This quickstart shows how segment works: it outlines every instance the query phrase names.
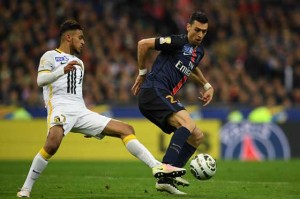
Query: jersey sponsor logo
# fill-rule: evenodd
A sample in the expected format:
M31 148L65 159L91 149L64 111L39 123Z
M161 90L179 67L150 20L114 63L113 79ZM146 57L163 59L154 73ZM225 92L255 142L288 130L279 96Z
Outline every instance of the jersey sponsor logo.
M61 57L55 57L55 61L57 62L61 62L59 63L63 64L67 63L69 59L65 56Z
M255 161L260 160L287 159L291 158L290 157L290 147L286 136L279 126L275 124L271 123L267 123L259 124L247 122L243 122L239 123L228 123L223 126L221 130L221 135L222 157L225 159L238 159Z
M175 66L178 70L179 68L179 72L180 70L184 75L189 76L191 73L191 69L187 68L189 67L184 66L182 62L179 60ZM188 66L191 67L191 66L192 65Z
M193 48L189 46L186 46L186 44L183 48L183 55L189 56L187 55L192 55L193 51Z
M170 44L171 42L171 38L169 37L164 37L166 38L161 37L159 40L159 43L162 44L167 43L165 44Z

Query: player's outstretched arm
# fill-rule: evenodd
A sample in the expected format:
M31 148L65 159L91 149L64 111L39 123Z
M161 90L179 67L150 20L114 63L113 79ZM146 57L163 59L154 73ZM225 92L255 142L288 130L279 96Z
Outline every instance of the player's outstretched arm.
M143 39L138 42L137 53L137 62L139 70L139 74L134 84L131 89L133 95L137 95L140 89L140 88L146 77L147 72L147 68L145 66L145 62L147 54L150 49L154 49L155 45L155 38L149 38L147 39Z
M52 72L47 70L45 71L41 71L38 73L37 82L38 86L41 87L45 86L52 83L58 79L58 78L67 73L76 69L75 65L80 65L81 67L81 64L76 61L72 61L68 63L64 68L60 68Z
M198 67L192 72L191 77L195 82L199 83L203 87L205 91L204 93L200 92L200 96L197 98L205 103L202 105L204 106L208 105L211 101L213 97L214 91L213 87L210 85L204 76L199 68Z

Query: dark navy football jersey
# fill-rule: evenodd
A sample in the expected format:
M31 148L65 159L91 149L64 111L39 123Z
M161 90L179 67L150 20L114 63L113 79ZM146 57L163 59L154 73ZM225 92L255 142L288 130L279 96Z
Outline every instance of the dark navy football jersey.
M175 95L178 91L185 83L188 77L191 73L198 65L204 55L204 50L201 45L196 47L190 44L188 41L187 35L173 35L169 37L160 37L155 39L155 49L161 51L152 66L151 71L147 75L146 79L141 87L142 88L149 88L154 87L170 91L171 95Z

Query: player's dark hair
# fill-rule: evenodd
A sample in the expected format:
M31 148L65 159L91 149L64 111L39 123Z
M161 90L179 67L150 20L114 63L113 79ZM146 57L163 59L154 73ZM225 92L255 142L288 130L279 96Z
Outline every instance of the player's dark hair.
M65 21L61 24L60 29L60 31L59 35L60 37L66 32L70 30L83 30L81 26L77 21L72 19L69 19Z
M193 24L193 23L195 20L201 23L208 23L208 19L205 13L200 11L199 11L192 13L192 14L189 20L189 24Z

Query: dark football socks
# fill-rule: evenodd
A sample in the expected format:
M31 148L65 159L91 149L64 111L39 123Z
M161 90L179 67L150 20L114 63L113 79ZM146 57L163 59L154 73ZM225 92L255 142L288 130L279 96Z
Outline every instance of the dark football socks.
M173 165L177 162L178 157L186 141L191 134L189 130L188 129L184 127L179 127L174 133L171 139L168 147L167 150L163 159L163 163L165 163Z
M177 159L177 160L173 166L180 167L178 168L183 168L186 164L191 156L195 153L196 150L197 149L186 142L183 147Z

